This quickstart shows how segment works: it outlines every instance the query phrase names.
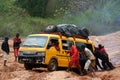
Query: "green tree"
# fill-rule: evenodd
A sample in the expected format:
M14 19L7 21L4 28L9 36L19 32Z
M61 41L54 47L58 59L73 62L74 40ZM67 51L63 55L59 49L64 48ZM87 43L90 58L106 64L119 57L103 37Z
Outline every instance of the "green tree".
M36 16L45 17L46 15L46 9L47 7L46 6L48 2L48 0L16 0L16 4L20 7L25 8L28 13L32 16Z

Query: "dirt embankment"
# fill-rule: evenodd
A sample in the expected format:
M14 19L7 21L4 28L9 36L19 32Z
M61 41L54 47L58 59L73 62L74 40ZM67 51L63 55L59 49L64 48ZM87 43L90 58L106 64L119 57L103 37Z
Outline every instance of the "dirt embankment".
M112 63L116 66L116 68L112 70L108 71L99 71L95 72L95 73L98 78L92 78L94 77L90 74L89 74L85 76L80 76L77 74L73 72L67 72L63 70L61 71L62 70L52 72L48 72L46 68L40 68L34 69L31 71L29 71L25 70L23 64L20 64L16 62L14 62L14 59L13 52L10 53L9 58L7 63L7 67L4 67L3 65L3 61L2 52L0 49L0 80L120 80L120 52L119 48L120 50L120 31L118 31L118 32L102 36L91 36L90 40L91 38L94 42L95 40L95 44L97 44L96 41L96 39L100 42L98 43L102 43L105 47L108 53ZM12 49L12 40L9 40L9 43L11 47L11 51ZM1 46L1 42L0 40L0 44Z

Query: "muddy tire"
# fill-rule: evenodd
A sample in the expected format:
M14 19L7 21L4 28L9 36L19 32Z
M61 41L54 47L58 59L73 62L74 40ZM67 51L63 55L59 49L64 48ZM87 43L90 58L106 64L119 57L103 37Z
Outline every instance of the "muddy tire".
M51 59L48 65L48 70L51 71L56 71L58 67L58 64L56 59Z
M32 70L32 68L33 68L31 64L27 63L24 63L24 66L26 70Z

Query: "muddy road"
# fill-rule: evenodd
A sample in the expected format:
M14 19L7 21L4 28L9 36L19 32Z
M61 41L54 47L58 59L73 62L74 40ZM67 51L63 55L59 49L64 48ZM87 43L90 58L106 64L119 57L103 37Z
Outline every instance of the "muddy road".
M99 44L95 41L97 40L99 43L103 44L107 51L109 55L111 61L116 67L115 69L108 71L99 71L95 72L96 76L98 77L97 79L95 78L93 79L93 76L90 74L84 76L80 76L77 74L73 72L67 72L64 70L60 70L52 72L48 72L46 68L40 68L34 69L31 71L26 70L24 69L24 65L17 62L14 62L14 56L12 50L12 40L9 40L9 43L11 48L11 52L9 56L8 62L7 63L7 67L4 67L3 64L3 58L1 49L0 51L0 80L116 80L120 80L120 75L119 77L120 73L120 31L117 32L101 36L91 36L90 39L92 39L95 43L95 45ZM1 46L1 42L0 40L0 44Z

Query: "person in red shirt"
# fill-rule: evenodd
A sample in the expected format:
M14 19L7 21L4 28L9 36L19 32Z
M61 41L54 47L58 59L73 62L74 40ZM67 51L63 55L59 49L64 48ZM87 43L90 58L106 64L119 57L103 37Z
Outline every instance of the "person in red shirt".
M107 56L108 56L108 55L104 47L104 45L103 47L100 43L98 46L98 47L101 52Z
M104 70L107 70L108 66L110 69L114 69L115 68L111 62L109 61L109 57L104 47L104 46L101 45L103 44L99 44L98 47L101 53L105 55L107 59L105 60L107 61L103 60L102 59L102 63Z
M19 33L17 33L15 38L13 40L13 47L14 51L15 61L17 61L18 54L19 46L20 48L21 39L18 37L20 36Z
M70 53L70 61L69 62L67 71L71 71L70 70L73 64L75 64L75 65L79 71L80 73L80 75L82 75L81 68L79 60L80 56L78 51L76 47L77 46L75 46L71 43L69 43L70 48L71 47L69 51L67 52Z

